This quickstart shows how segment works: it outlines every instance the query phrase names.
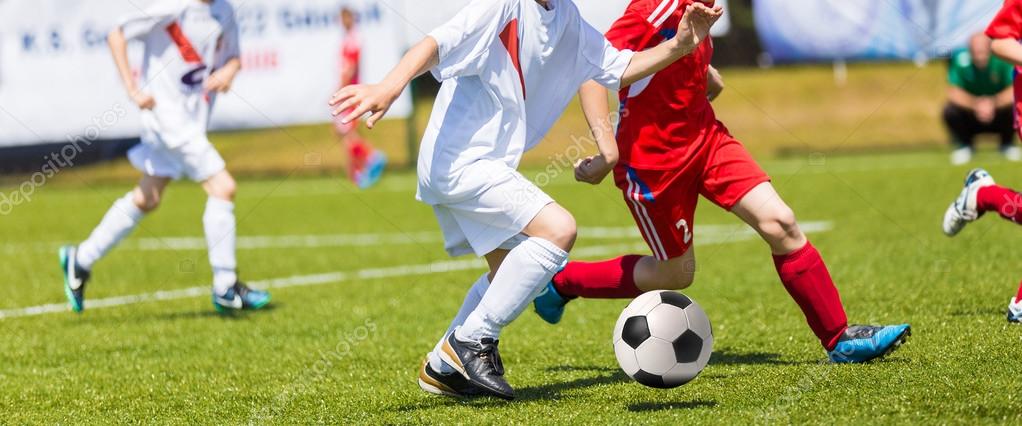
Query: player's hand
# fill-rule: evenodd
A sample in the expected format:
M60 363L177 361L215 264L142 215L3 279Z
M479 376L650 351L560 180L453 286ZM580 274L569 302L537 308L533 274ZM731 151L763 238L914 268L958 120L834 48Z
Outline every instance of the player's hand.
M976 118L980 123L987 124L992 123L996 115L996 104L993 98L987 97L977 99L977 100L974 106L974 111Z
M205 91L210 92L227 93L230 89L235 76L233 72L227 69L222 68L215 71L208 77L206 79L203 84Z
M602 155L597 155L578 160L575 165L575 179L579 182L588 183L594 185L600 184L608 174L612 171L616 164L616 161L609 161Z
M366 126L370 129L374 127L375 123L385 115L400 92L379 84L372 85L349 85L338 90L330 99L329 105L333 107L332 116L338 116L350 110L340 121L346 125L367 113L372 114L366 121Z
M714 1L710 0L700 0L689 5L679 23L676 39L680 49L685 52L690 52L696 48L699 44L709 36L710 29L723 14L722 8L718 5L714 5Z
M155 99L150 95L146 93L139 90L131 92L130 96L131 100L142 110L152 110L155 106Z

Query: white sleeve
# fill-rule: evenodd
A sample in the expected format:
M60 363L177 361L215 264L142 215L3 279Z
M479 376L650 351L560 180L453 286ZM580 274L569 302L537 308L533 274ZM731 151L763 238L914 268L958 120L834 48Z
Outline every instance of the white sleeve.
M602 34L583 19L581 19L581 50L583 56L591 67L589 78L611 90L619 90L622 77L635 53L630 50L618 50Z
M155 30L161 29L170 24L182 11L181 2L177 0L159 0L143 10L139 10L123 18L120 22L119 26L124 35L127 40L143 38Z
M452 19L428 34L438 43L439 64L431 71L438 80L444 80L459 76L478 74L488 58L490 47L513 16L513 8L517 7L518 0L473 0Z

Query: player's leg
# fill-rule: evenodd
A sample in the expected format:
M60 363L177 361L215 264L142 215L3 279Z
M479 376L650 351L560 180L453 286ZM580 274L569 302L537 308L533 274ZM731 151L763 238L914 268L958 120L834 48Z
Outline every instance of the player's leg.
M374 148L363 138L358 129L358 120L344 124L339 118L335 120L335 131L346 153L348 174L350 179L359 187L363 189L370 187L380 180L387 163L386 156L380 151ZM337 117L343 117L343 114Z
M633 298L646 291L655 290L678 290L688 287L694 281L695 259L691 246L693 234L694 214L699 194L692 184L695 180L688 171L642 171L623 166L615 170L615 181L623 193L625 201L641 234L649 246L653 256L631 254L599 262L569 262L563 270L557 273L534 303L536 313L549 324L559 323L568 302L576 298Z
M85 286L95 263L103 257L134 230L145 215L158 207L164 190L171 179L162 177L144 175L134 189L115 201L88 238L77 246L65 246L60 249L61 266L64 274L65 293L73 310L80 313L84 308L84 298Z
M1010 301L1007 312L1007 318L1009 322L1014 323L1022 323L1022 283L1020 283L1016 296Z
M702 194L716 204L732 212L756 230L770 247L778 275L785 288L801 309L810 327L833 362L865 362L885 355L901 345L911 331L908 324L889 326L849 326L839 294L823 258L802 232L792 211L776 192L765 173L752 158L742 144L723 131L719 140L715 142L705 173Z
M952 164L957 165L968 163L972 159L974 148L974 140L978 132L980 124L976 118L974 113L970 110L949 103L946 104L942 113L943 120L951 136L953 148L951 159Z
M1007 160L1015 162L1022 161L1022 150L1016 143L1016 133L1014 127L1014 106L999 108L995 111L994 119L986 125L984 130L987 132L997 134L1000 142L999 149L1001 153Z
M466 319L476 308L489 287L491 281L503 260L509 254L509 249L498 249L485 256L490 271L481 275L469 289L459 310L442 337L428 355L426 360L420 369L419 378L420 387L428 392L441 395L460 397L473 396L482 393L481 389L471 384L454 368L442 360L440 353L446 340L454 330L462 325Z
M964 181L964 187L956 200L952 202L945 212L943 223L944 233L949 236L955 236L969 223L978 219L986 212L995 212L1005 219L1022 225L1022 195L1014 190L1003 186L997 185L992 177L986 170L978 168L969 172Z
M234 201L237 185L230 173L224 168L201 181L201 185L208 197L203 216L203 225L207 242L208 257L213 273L213 286L212 301L214 308L220 311L247 309L258 309L267 305L271 299L269 293L261 290L252 289L239 280L237 272L236 247L236 222Z
M564 208L552 202L541 209L522 231L528 238L509 251L493 276L492 282L474 310L469 314L464 323L450 335L441 349L441 357L473 383L500 397L510 399L514 397L513 390L503 378L503 368L497 348L500 331L519 316L556 272L563 267L576 236L575 220Z
M781 199L768 181L754 187L732 208L732 212L752 227L770 247L778 274L787 291L800 307L814 333L827 350L832 350L847 327L847 318L837 290L822 258L799 228L793 212Z

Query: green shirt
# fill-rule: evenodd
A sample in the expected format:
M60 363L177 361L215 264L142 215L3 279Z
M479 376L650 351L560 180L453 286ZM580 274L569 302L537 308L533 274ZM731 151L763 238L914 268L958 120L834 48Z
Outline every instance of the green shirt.
M1013 66L992 55L988 66L981 70L975 67L968 49L961 48L952 53L948 76L949 83L962 89L975 96L992 96L1010 87L1013 81Z

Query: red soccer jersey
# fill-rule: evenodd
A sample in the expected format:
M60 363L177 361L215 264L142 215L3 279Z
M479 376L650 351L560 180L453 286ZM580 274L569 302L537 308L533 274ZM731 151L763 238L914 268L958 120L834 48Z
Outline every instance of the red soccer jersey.
M987 28L986 35L993 39L1022 39L1022 0L1006 0L1001 9Z
M686 162L717 129L715 116L707 96L707 74L713 53L712 40L705 40L690 54L652 76L622 89L619 94L622 112L617 135L622 163L636 168L660 170L673 169ZM622 17L616 21L605 36L616 48L642 51L674 37L680 20L686 8L694 0L632 0Z
M349 84L359 84L359 66L361 47L361 43L358 34L353 30L345 34L342 43L340 51L340 68L342 73L349 69L353 68L354 72L352 78Z

